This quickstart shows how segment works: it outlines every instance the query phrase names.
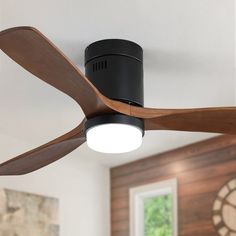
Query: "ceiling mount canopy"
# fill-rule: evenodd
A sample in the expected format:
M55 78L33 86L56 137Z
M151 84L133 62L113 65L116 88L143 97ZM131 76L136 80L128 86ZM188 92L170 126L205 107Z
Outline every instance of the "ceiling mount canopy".
M29 173L50 164L66 155L84 143L87 134L88 144L95 136L94 149L102 147L105 143L105 149L102 151L109 151L105 141L99 145L99 134L106 132L106 139L108 143L111 139L115 140L115 133L123 134L119 137L134 137L132 138L127 138L123 145L127 143L129 147L125 150L133 150L141 145L143 131L154 130L173 130L199 132L207 132L231 134L236 134L236 107L205 108L183 109L165 109L143 108L143 74L142 51L141 47L132 42L124 40L106 40L97 42L89 46L86 50L86 54L85 65L86 71L85 75L51 42L41 33L37 29L30 27L18 27L5 30L0 33L0 49L22 67L40 79L66 94L75 100L81 107L86 117L78 127L64 135L48 143L3 163L0 166L0 175L20 175ZM103 124L107 127L101 132L100 128ZM127 125L125 120L129 120ZM118 139L121 143L123 139ZM133 140L137 140L132 144Z

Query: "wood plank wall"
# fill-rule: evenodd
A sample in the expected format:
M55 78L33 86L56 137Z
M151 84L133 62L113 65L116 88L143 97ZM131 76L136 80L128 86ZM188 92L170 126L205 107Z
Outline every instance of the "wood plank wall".
M217 236L212 223L212 205L220 188L229 180L236 176L236 136L220 136L212 139L194 144L178 149L131 163L111 169L111 212L112 236L129 236L129 189L133 187L177 177L178 181L179 233L180 236Z

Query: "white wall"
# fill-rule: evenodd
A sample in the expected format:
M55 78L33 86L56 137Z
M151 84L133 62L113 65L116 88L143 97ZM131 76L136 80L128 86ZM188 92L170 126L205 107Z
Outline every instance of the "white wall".
M40 194L59 198L60 202L60 236L109 236L109 186L109 170L105 167L88 157L80 157L80 151L78 150L73 153L68 157L50 166L26 176L10 177L0 177L0 187L4 187L12 189ZM2 135L0 137L0 141L3 146L7 145L9 149L19 146L24 146L21 142ZM3 153L0 148L0 154L2 157Z

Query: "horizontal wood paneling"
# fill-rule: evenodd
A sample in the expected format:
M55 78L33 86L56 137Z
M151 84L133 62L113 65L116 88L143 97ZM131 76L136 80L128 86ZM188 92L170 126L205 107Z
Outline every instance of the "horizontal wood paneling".
M158 155L147 158L115 168L111 169L111 210L112 236L129 236L129 188L177 177L178 180L179 228L179 235L184 236L215 236L217 235L213 227L212 220L212 207L218 190L229 180L236 176L236 136L219 136L219 137L211 139Z

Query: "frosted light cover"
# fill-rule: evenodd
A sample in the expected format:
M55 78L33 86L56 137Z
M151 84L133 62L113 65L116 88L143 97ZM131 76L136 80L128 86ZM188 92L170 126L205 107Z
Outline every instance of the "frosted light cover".
M142 143L142 133L141 129L135 126L124 124L112 123L104 124L92 127L88 130L86 134L87 140L87 145L92 149L99 152L106 153L124 153L132 151L140 147Z

